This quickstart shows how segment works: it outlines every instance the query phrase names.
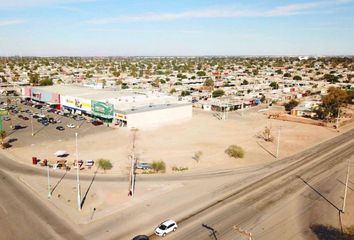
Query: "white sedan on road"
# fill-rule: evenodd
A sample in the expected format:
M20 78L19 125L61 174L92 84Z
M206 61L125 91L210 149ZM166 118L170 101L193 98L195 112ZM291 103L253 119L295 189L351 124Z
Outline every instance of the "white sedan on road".
M75 124L71 124L73 123L69 124L66 126L69 128L75 128L76 127Z
M166 220L158 226L155 230L155 234L162 237L171 232L176 230L178 227L175 221L171 220Z

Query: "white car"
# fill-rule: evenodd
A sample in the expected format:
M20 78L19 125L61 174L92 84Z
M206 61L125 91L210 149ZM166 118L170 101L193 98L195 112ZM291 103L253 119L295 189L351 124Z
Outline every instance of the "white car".
M68 124L67 127L70 128L75 128L76 127L75 124Z
M178 227L176 222L172 220L167 220L162 223L155 229L155 233L156 235L164 237L167 234L173 231L177 231L176 230Z

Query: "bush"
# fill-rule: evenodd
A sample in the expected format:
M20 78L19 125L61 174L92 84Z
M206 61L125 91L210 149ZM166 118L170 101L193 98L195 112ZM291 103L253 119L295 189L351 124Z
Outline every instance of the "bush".
M202 157L203 152L201 151L199 151L195 153L193 157L193 159L197 162L199 162L201 155Z
M299 102L293 99L291 100L287 103L284 105L286 111L290 112L291 110L297 106L298 106Z
M111 162L109 161L111 160L103 159L99 159L98 162L98 167L104 170L105 173L107 169L109 170L113 167Z
M164 173L166 170L166 166L165 162L161 161L156 161L152 162L151 166L154 171L158 173L159 172L160 172Z
M172 171L184 171L188 170L188 167L179 167L173 166L172 169Z
M230 145L225 151L226 154L233 158L243 158L245 153L244 154L244 150L239 146L235 145Z
M225 93L222 89L219 89L212 92L212 97L215 98L223 96Z

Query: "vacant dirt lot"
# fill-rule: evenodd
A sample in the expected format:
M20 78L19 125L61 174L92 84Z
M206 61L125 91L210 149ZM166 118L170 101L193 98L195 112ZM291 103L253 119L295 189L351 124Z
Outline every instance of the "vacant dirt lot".
M223 168L234 167L273 161L275 160L277 137L280 129L280 145L279 158L284 157L302 150L336 135L336 130L317 126L268 119L265 114L251 109L242 116L238 113L230 113L227 120L218 120L212 113L194 110L193 117L190 121L148 130L138 130L136 134L136 154L141 162L149 162L161 160L166 162L168 173L173 166L186 167L190 170L196 171L208 168ZM53 153L59 150L66 150L69 154L67 161L72 162L75 158L75 131L79 132L78 146L79 152L79 158L84 160L91 159L105 158L111 160L114 168L108 172L127 174L130 163L129 157L132 147L133 132L128 128L111 129L103 126L95 127L85 122L80 129L67 129L63 132L59 132L53 128L46 132L43 130L31 138L30 133L30 127L11 134L11 139L16 137L17 141L13 143L13 147L7 150L17 159L26 163L31 164L31 156L36 156L41 159L57 160ZM241 159L230 159L224 152L227 147L232 144L240 145L245 151L245 157ZM267 126L272 128L273 142L266 142L256 136ZM194 154L199 151L203 152L199 162L193 159Z

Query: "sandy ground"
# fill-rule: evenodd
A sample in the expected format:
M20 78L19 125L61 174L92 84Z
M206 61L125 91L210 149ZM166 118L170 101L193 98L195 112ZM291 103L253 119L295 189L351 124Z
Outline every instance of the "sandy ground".
M279 158L281 158L303 150L315 144L335 136L337 132L333 129L310 125L267 119L265 114L250 110L242 116L238 113L231 113L226 121L218 120L212 113L194 110L193 119L187 122L162 127L157 129L139 130L136 135L136 155L141 162L165 161L167 166L167 172L171 172L172 166L186 167L190 170L201 170L207 168L227 168L274 161L276 150L276 140L272 143L267 143L256 137L266 126L271 127L275 140L278 135L278 130L281 129ZM111 160L114 168L107 173L127 174L130 166L129 156L131 152L133 135L132 130L125 128L111 130L97 131L79 136L78 144L79 156L82 160L105 158ZM70 154L67 161L72 162L75 158L75 141L74 137L61 138L55 135L44 140L35 137L30 144L15 145L7 151L17 159L30 165L32 155L42 159L57 160L52 154L58 150L65 150ZM245 151L245 157L241 159L230 159L224 152L227 147L232 144L240 145ZM199 151L203 152L198 164L193 158L194 154Z

